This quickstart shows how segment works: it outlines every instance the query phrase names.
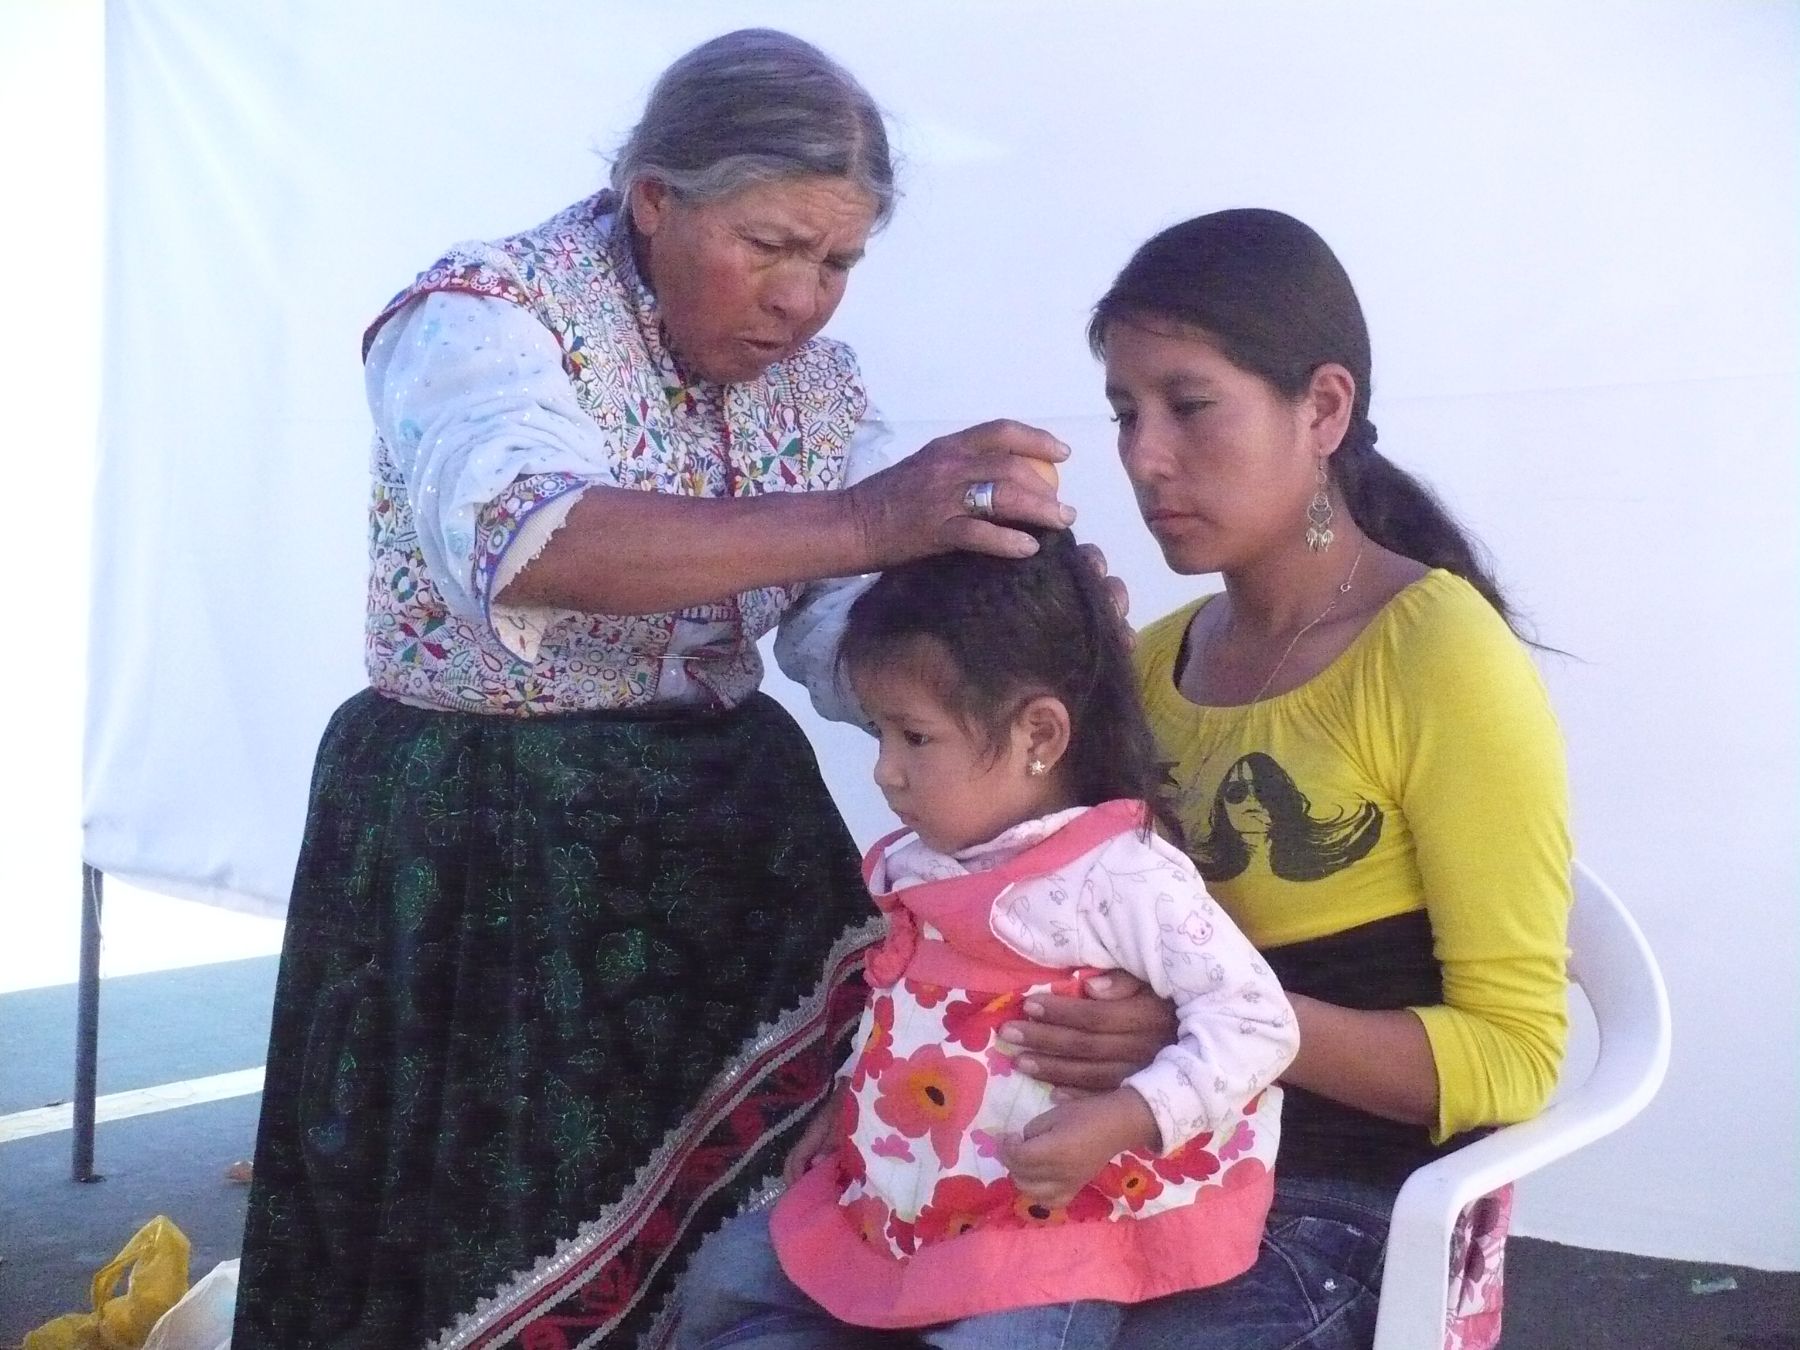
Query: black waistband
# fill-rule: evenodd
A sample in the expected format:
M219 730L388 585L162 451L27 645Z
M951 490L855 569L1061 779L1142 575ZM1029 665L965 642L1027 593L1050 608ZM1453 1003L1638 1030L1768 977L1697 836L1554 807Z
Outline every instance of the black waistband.
M1384 1010L1441 1003L1443 974L1434 954L1431 929L1427 913L1418 911L1376 921L1321 938L1269 949L1262 953L1286 991L1357 1010ZM1428 1128L1385 1119L1290 1085L1285 1090L1278 1170L1288 1175L1348 1178L1396 1187L1415 1169L1475 1139L1486 1131L1472 1131L1433 1145Z
M508 722L533 723L615 722L662 724L721 724L746 716L789 716L779 702L761 691L755 691L739 704L727 708L673 704L665 701L622 708L577 709L564 712L523 714L494 710L465 710L430 707L404 701L379 690L365 688L355 699L374 699L430 717L472 719L480 723Z

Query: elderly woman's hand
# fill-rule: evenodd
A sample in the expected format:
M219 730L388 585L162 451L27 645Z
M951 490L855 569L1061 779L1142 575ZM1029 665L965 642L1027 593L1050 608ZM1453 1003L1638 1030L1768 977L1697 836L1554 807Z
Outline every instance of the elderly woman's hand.
M847 490L875 566L884 567L956 549L1008 557L1028 557L1038 546L1028 534L1000 522L1047 528L1068 527L1076 513L1058 501L1054 486L1030 461L1054 464L1068 458L1068 448L1046 431L1006 419L982 424L932 441L907 458ZM984 514L970 506L970 491L991 484L991 508Z
M1176 1039L1177 1022L1173 1005L1126 972L1112 971L1087 982L1085 996L1032 995L1025 1004L1026 1019L1010 1022L1000 1030L1001 1038L1020 1047L1019 1070L1072 1094L1113 1090Z

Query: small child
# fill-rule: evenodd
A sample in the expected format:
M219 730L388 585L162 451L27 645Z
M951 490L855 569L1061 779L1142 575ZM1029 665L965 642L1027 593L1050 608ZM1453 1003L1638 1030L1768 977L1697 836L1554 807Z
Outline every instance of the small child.
M805 1170L771 1210L742 1216L704 1247L684 1285L683 1347L809 1347L858 1342L849 1327L907 1329L933 1347L1106 1347L1125 1304L1228 1280L1254 1263L1272 1191L1282 1071L1298 1049L1295 1016L1265 963L1206 894L1191 860L1151 831L1162 776L1132 677L1125 632L1099 577L1060 530L1026 561L954 553L889 570L852 607L839 657L880 742L874 779L905 828L875 844L864 872L889 932L866 960L872 998L832 1103L837 1126L815 1159L808 1134L787 1170ZM1004 1027L1035 992L1073 993L1102 969L1128 970L1177 1006L1179 1039L1114 1091L1062 1101L1016 1068Z

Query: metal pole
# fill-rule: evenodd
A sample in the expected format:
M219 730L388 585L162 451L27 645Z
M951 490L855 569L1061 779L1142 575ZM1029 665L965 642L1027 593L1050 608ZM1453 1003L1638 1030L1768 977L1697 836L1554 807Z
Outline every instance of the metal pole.
M103 872L83 862L83 892L73 1119L72 1177L75 1182L88 1183L103 1179L93 1171L97 1085L97 1061L100 981L101 911L103 892Z

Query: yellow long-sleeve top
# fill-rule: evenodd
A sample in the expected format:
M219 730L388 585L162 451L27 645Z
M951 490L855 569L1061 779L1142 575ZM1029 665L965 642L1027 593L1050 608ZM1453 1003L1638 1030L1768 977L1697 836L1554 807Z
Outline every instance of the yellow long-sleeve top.
M1287 990L1358 1009L1411 1007L1424 1023L1439 1077L1440 1113L1434 1129L1400 1125L1293 1089L1288 1096L1280 1165L1297 1174L1357 1175L1392 1181L1457 1144L1465 1131L1528 1117L1542 1106L1555 1082L1566 1040L1566 939L1571 857L1563 745L1544 687L1523 646L1478 591L1452 573L1433 571L1395 596L1330 666L1292 691L1241 707L1196 706L1177 691L1176 678L1186 633L1204 598L1145 628L1135 655L1149 719L1178 786L1176 806L1207 887L1267 957Z

